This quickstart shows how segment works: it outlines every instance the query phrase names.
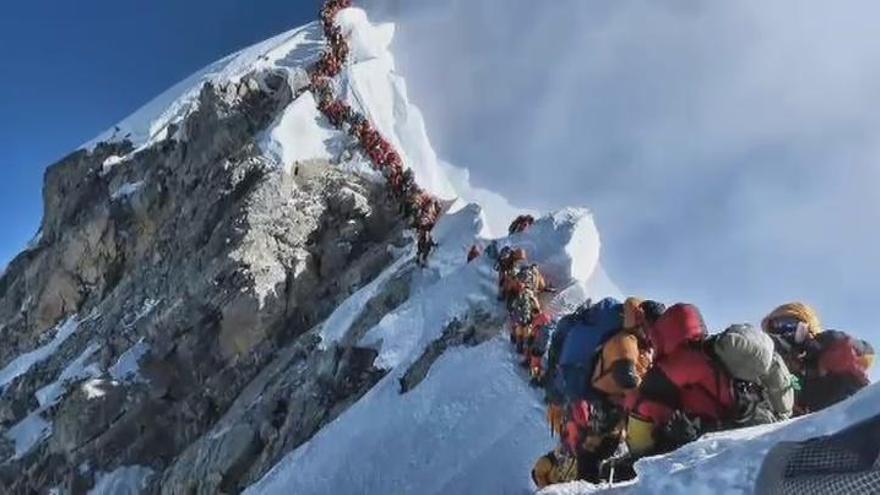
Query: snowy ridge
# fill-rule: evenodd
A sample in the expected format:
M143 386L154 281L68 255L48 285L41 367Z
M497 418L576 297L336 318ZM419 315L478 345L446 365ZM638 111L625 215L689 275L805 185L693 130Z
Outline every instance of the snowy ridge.
M737 494L751 493L764 457L771 447L782 441L798 441L829 434L876 415L880 406L880 384L873 384L848 400L821 412L786 422L707 435L701 439L669 454L643 459L636 464L639 479L613 487L598 487L582 482L550 487L540 492L543 495L582 495L596 493L649 495L654 494L686 493L698 495Z
M118 142L126 139L130 140L136 149L143 149L169 137L167 133L169 126L180 122L197 108L198 94L205 83L217 84L236 81L254 70L269 69L300 70L316 60L324 44L319 23L315 22L284 33L230 55L208 66L177 84L113 127L81 147L91 150L100 142ZM113 166L124 160L120 157L112 158L104 168Z
M451 205L433 232L439 245L425 269L413 268L414 246L394 252L395 259L382 273L339 305L318 329L323 349L342 344L373 348L378 354L375 365L388 373L358 401L275 465L265 476L246 490L248 494L400 493L437 494L460 493L532 493L534 489L529 473L537 457L557 446L546 425L541 393L529 387L503 332L506 311L496 299L496 274L488 257L464 263L471 244L523 247L552 285L560 290L545 305L552 314L566 313L588 298L622 295L600 265L601 247L599 234L588 210L572 208L541 217L527 232L504 238L497 236L520 210L497 194L471 186L467 171L441 161L433 150L422 114L408 99L406 83L397 72L390 47L395 31L393 24L372 24L362 9L340 11L337 20L351 48L351 58L333 85L345 103L363 114L400 153L422 187ZM597 487L583 483L553 487L541 493L552 495L597 493L749 493L764 453L777 441L802 439L834 431L875 413L880 405L880 388L874 385L854 398L822 413L781 424L710 435L671 454L642 460L636 465L641 478L615 487ZM282 70L292 79L305 76L307 67L317 60L325 45L320 24L315 21L228 56L184 80L84 147L91 149L102 141L131 140L137 152L170 137L169 129L196 110L202 84L225 85L258 70ZM328 160L366 175L375 174L365 162L345 161L350 139L330 124L310 91L304 91L283 110L257 141L264 156L289 174L297 162L316 159ZM51 435L54 427L43 414L63 397L72 383L88 379L81 387L89 399L103 394L101 375L121 382L142 380L137 364L150 348L143 339L132 344L107 371L93 363L100 349L92 341L35 395L39 406L7 431L19 459ZM474 346L449 347L431 363L424 378L402 394L402 381L453 321L467 321L476 314L483 315L499 335ZM19 356L0 371L0 390L57 351L79 328L75 317L59 325L49 342ZM128 466L100 476L92 492L97 495L140 493L154 472L146 467ZM354 329L365 306L401 277L409 281L409 298L369 328ZM126 183L110 195L116 201L137 194L143 182ZM132 321L119 322L128 328L156 307L157 301L148 301ZM105 171L125 163L127 157L111 156L103 163Z
M531 491L528 474L537 452L551 448L553 443L546 428L540 394L527 385L503 336L471 348L449 348L433 365L424 381L406 394L400 394L399 381L411 365L454 318L464 319L474 308L489 312L503 325L505 311L497 299L492 260L482 257L470 265L463 262L468 247L482 230L481 211L475 204L443 217L435 230L439 247L425 273L418 273L412 297L366 333L360 344L379 349L378 365L391 371L370 392L307 443L292 452L246 494L391 493L521 493ZM554 286L568 288L557 297L566 298L565 305L580 303L586 295L584 288L597 270L599 239L588 211L571 208L540 219L528 232L500 240L501 245L525 246ZM363 301L393 275L384 273L376 286L367 286L345 303L324 324L323 337L342 339L360 306L353 301ZM395 263L388 271L401 270L402 263Z

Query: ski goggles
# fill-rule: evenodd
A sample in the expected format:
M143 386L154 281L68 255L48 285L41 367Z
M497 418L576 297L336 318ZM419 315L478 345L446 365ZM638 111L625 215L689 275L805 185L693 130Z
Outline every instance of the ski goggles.
M805 341L809 332L808 326L804 323L794 318L779 318L771 322L770 327L771 332L782 336L792 338L795 342L800 343Z

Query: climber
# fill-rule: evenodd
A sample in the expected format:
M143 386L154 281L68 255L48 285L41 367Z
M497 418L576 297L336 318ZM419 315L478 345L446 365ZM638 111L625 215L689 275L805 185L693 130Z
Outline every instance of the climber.
M520 266L515 278L515 281L518 285L512 288L516 291L521 287L530 289L537 294L551 291L545 279L539 269L537 265L533 263L533 264Z
M509 228L509 234L511 235L523 232L533 225L535 221L534 217L530 215L520 215L514 219Z
M433 239L430 231L420 230L418 231L417 254L417 263L422 267L426 267L428 262L428 258L433 249L439 245Z
M647 328L655 322L666 309L662 304L652 301L644 301L631 297L624 302L623 327L601 347L591 380L592 387L613 403L623 406L627 394L635 392L652 363L653 353L647 338Z
M723 370L732 380L735 403L735 411L724 420L723 428L751 426L776 422L790 418L793 412L794 400L794 380L783 359L775 350L773 341L765 332L748 324L734 324L719 334L711 336L703 348L712 359L716 367Z
M530 385L535 386L539 386L544 373L543 362L543 356L549 343L551 327L553 323L552 317L546 311L541 311L533 318L531 324L526 328L525 356L523 364L529 371L530 377Z
M538 489L542 489L550 485L570 482L575 480L577 475L577 467L575 458L568 453L562 448L558 448L540 457L531 472L533 481Z
M440 212L440 204L435 198L428 194L422 194L417 220L414 226L417 230L431 232L439 218Z
M626 423L626 412L624 406L626 396L634 394L651 365L653 352L647 340L646 332L648 326L656 321L665 309L662 304L651 301L644 302L631 296L623 304L623 323L601 347L592 360L594 362L590 377L589 409L590 415L583 421L569 421L566 428L570 443L576 442L579 478L596 483L601 479L602 463L617 451L621 442ZM619 479L634 477L632 470L621 466L615 475Z
M542 313L541 305L536 293L528 288L523 288L516 296L511 299L510 305L511 328L512 332L511 337L516 347L516 351L520 354L525 355L526 351L525 345L532 325L536 317Z
M555 326L547 351L547 367L541 380L545 390L545 399L548 403L547 417L552 433L561 436L563 450L577 459L578 478L595 482L599 480L600 462L613 454L619 445L626 417L622 408L608 399L603 392L597 390L590 384L602 352L605 343L619 333L624 325L625 315L639 309L633 300L627 302L628 309L624 309L625 305L611 298L607 298L595 304L588 301L573 312L561 318ZM625 317L627 322L637 320L634 314Z
M653 325L648 326L647 336L654 350L654 365L645 376L636 393L627 400L627 408L630 412L626 436L629 452L636 457L669 451L696 439L704 432L720 428L724 419L734 414L735 402L730 378L702 348L708 333L699 310L694 305L676 304L668 309Z
M805 332L814 336L822 332L821 321L813 308L803 303L794 302L781 305L764 318L761 324L762 329L772 337L779 353L784 357L790 370L800 376L804 364L803 359L803 350L798 346L792 346L788 343L796 338L803 342L807 338L802 334ZM801 332L801 336L794 335L799 328ZM783 337L790 333L789 338Z
M868 371L873 364L874 350L869 343L852 337L844 332L832 330L823 331L819 318L812 308L802 303L790 303L778 307L762 321L762 327L772 338L777 350L799 382L795 395L795 414L804 414L817 411L841 401L854 394L869 384Z
M415 224L421 202L421 196L423 195L423 191L416 185L414 186L405 200L401 202L402 212L404 219L408 224Z
M469 250L467 256L467 263L470 263L481 256L481 250L477 244L473 244Z
M404 198L408 197L415 188L415 177L412 169L404 169L401 175L400 197ZM403 166L402 161L399 155L397 157L400 162L401 169Z
M346 104L339 100L334 100L326 105L322 111L323 111L333 126L340 127L346 118L349 108Z
M520 264L527 262L527 256L525 250L521 248L514 249L506 245L499 253L495 268L499 275L498 283L499 293L499 300L503 300L510 301L513 295L509 292L511 288L512 280L514 280Z

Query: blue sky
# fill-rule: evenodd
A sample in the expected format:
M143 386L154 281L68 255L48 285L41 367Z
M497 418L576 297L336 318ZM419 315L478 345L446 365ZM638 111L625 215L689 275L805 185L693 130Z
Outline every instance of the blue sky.
M870 0L830 4L795 0L723 2L664 0L645 2L545 2L539 10L531 0L365 0L372 14L400 20L394 48L399 69L407 80L411 99L423 110L431 138L441 158L470 169L475 185L498 192L515 204L545 211L572 204L593 209L602 238L603 261L611 278L627 293L664 300L697 302L715 330L736 321L757 321L774 306L793 299L815 304L828 324L878 341L875 308L880 286L880 194L880 39L876 35L877 6ZM318 2L285 0L153 1L148 8L128 2L36 1L5 6L0 22L0 46L6 47L0 87L0 208L3 232L0 260L9 260L35 232L40 218L40 184L44 167L118 121L179 80L234 50L315 18Z
M31 0L5 4L0 15L0 45L3 49L0 88L0 224L0 267L16 255L37 230L42 214L42 177L45 168L108 128L169 87L204 66L236 50L317 18L318 0L155 0L148 2L97 0Z

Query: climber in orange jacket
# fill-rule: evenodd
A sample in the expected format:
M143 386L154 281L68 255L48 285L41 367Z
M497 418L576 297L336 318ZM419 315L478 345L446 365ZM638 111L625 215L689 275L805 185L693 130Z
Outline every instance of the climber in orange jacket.
M580 411L569 412L569 418L564 427L565 440L577 457L579 478L598 483L602 477L601 468L603 462L614 454L623 439L627 415L625 404L627 398L635 395L638 388L652 364L653 352L647 338L647 328L656 321L666 308L662 304L630 297L623 304L622 328L603 344L596 356L589 380L596 397L578 406ZM620 466L617 475L618 479L634 477L631 466ZM551 410L547 416L552 418L554 414Z
M651 367L653 359L653 351L647 338L647 328L654 323L665 310L662 304L651 301L642 301L631 296L624 303L624 327L601 347L592 376L591 383L593 388L615 404L622 406L628 395L633 394L641 383L642 379Z

